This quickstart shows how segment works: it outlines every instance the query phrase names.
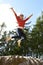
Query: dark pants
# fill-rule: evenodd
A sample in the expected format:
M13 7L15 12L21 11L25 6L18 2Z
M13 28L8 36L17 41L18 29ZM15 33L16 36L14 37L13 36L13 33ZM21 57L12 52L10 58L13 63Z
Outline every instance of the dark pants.
M18 38L22 40L22 39L26 39L26 35L24 33L22 29L18 28L17 31L17 36L12 36L12 38Z

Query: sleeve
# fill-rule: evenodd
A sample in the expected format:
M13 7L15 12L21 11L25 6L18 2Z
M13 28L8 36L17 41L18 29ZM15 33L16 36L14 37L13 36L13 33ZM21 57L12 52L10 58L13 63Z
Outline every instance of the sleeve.
M25 22L31 18L32 16L32 14L23 21Z

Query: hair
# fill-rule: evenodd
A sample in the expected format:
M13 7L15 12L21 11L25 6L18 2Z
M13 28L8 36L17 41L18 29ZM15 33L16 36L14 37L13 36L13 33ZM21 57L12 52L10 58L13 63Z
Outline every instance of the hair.
M22 14L18 15L21 16L25 16Z

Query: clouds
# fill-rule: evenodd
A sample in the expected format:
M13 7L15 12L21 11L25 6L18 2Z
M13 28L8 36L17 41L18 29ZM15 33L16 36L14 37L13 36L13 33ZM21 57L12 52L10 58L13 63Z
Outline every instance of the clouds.
M15 17L13 13L10 9L11 8L10 4L1 4L0 7L0 23L1 25L4 21L7 27L6 29L7 31L15 29L18 25L17 26L17 22Z

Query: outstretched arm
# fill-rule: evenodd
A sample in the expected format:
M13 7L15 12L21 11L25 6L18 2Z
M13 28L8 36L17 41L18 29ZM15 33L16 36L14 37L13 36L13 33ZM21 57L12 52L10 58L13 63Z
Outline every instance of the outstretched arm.
M33 14L32 14L24 20L25 22L33 16Z
M17 15L13 8L10 8L13 12L16 17L17 17Z

